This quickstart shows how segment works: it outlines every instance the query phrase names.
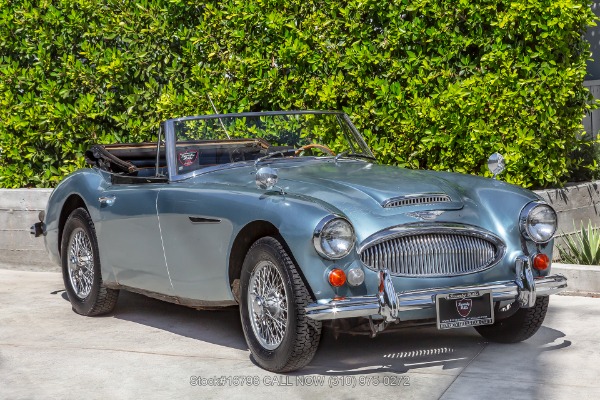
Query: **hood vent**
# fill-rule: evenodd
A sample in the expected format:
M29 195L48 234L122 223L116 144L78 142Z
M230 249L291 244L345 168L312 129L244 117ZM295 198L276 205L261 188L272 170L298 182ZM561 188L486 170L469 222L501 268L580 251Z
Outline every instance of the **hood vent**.
M381 204L383 208L393 208L398 207L415 205L432 204L438 203L451 202L451 197L443 193L426 193L422 194L408 195L391 198L386 200Z

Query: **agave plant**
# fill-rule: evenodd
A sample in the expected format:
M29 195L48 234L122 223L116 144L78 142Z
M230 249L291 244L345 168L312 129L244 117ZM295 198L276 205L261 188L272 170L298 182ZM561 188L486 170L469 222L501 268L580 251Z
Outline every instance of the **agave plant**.
M574 224L575 234L564 236L564 245L557 245L559 253L562 262L585 265L600 265L600 229L593 227L590 220L586 229L581 222L581 228L578 232Z

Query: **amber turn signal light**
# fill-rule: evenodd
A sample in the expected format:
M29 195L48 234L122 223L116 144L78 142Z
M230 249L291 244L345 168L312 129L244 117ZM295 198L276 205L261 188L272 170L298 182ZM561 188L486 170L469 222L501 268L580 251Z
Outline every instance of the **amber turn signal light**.
M550 265L550 261L549 257L545 254L539 253L540 254L536 254L533 260L533 267L537 270L542 271L546 270L549 266Z
M343 270L339 269L332 269L329 274L329 282L332 286L337 287L343 286L346 281L346 276Z

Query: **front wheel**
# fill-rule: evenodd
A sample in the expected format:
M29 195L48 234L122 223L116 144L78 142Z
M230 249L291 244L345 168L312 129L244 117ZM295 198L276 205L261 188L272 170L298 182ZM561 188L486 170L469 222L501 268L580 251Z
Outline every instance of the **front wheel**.
M98 246L93 222L87 211L83 208L78 208L70 214L65 224L63 231L61 249L61 257L63 278L67 294L72 305L73 310L79 314L90 316L105 314L113 310L117 302L119 291L104 287L102 281Z
M273 372L286 372L302 368L311 361L317 349L321 334L321 322L306 317L305 308L312 299L301 278L293 262L279 241L271 237L265 237L255 242L247 253L243 264L241 278L240 315L245 338L255 360L262 367Z
M528 339L536 333L541 326L545 318L549 302L549 296L541 296L536 298L534 306L530 308L521 308L512 315L493 324L480 326L475 327L479 334L490 341L501 343L516 343Z

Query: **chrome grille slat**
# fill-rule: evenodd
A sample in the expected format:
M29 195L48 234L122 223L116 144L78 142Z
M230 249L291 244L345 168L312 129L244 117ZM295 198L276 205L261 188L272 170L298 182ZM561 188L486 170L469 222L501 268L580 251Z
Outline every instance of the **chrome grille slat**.
M414 205L431 204L442 203L447 202L451 202L451 198L447 195L442 193L429 193L427 194L422 194L402 196L391 198L386 200L382 203L382 207L387 208L391 208Z
M431 232L395 237L381 241L363 250L360 255L362 263L373 269L388 268L393 275L412 276L452 276L466 274L483 270L491 266L494 262L498 261L501 250L496 244L485 238L475 235Z

